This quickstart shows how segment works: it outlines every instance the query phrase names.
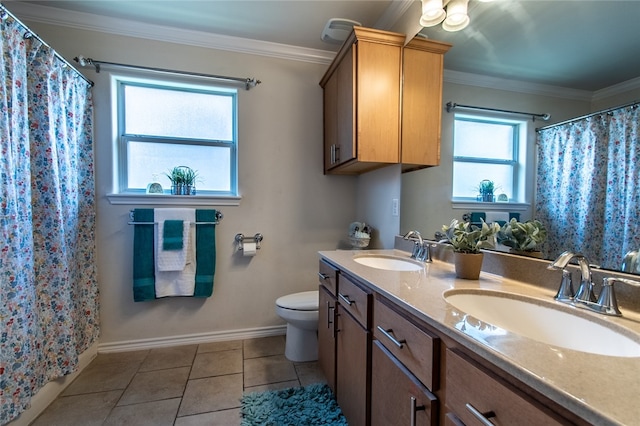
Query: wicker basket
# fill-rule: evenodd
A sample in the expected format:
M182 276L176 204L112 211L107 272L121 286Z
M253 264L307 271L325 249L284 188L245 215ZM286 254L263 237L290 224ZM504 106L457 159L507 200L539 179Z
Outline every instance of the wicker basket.
M350 243L352 247L360 249L361 248L367 248L370 242L370 238L360 238L352 236L349 236Z

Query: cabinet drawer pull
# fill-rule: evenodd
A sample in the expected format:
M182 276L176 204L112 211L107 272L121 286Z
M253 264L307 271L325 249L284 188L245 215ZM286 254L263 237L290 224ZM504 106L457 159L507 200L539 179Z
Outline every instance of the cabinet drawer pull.
M385 336L394 343L397 347L401 349L403 348L403 344L407 342L403 338L402 340L398 340L390 333L393 333L392 329L385 330L385 329L380 326L377 326L377 329Z
M332 321L332 318L335 314L335 307L331 306L329 301L327 301L327 328L330 328L334 321Z
M495 417L495 413L492 411L490 411L486 413L482 413L474 407L469 403L466 403L466 407L471 414L485 426L496 426L492 422L488 420L489 418L494 417Z
M318 275L320 279L325 280L329 279L329 275L324 274L320 272L318 272Z
M350 300L348 295L344 295L340 293L338 293L339 297L346 303L350 306L356 302L351 300Z
M417 405L417 401L415 397L411 396L410 399L410 426L416 426L416 415L417 411L423 411L426 409L424 405L418 407Z

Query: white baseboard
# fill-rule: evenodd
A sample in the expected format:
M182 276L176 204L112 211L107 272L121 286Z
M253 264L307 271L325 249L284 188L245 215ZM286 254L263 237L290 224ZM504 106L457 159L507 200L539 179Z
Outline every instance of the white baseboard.
M79 356L78 370L71 374L50 382L41 388L32 398L30 402L30 407L17 418L7 424L6 426L27 426L37 418L92 361L96 356L98 352L98 344L95 343Z
M256 328L224 331L165 337L159 338L142 339L107 343L102 343L98 345L98 353L103 353L120 352L150 349L164 347L227 341L266 337L286 334L286 325L274 326Z

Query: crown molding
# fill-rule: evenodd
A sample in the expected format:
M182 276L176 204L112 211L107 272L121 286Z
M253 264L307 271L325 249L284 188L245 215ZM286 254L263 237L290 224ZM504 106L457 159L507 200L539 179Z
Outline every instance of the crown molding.
M640 77L639 77L605 88L594 92L593 101L599 101L611 97L627 93L627 92L640 89Z
M468 73L444 69L444 82L499 90L503 90L545 96L591 102L593 96L593 92L584 90L573 89L556 86L506 79L489 76Z
M242 38L156 25L80 12L64 10L47 6L22 3L15 1L5 1L4 6L21 19L47 24L85 30L199 47L326 65L332 63L336 52ZM595 92L499 78L444 69L444 82L480 87L590 102L640 88L640 77ZM390 26L399 19L411 4L411 1L395 0L387 9L376 25L386 27Z
M242 38L156 25L80 12L64 10L46 6L13 2L5 2L9 10L21 19L36 22L78 29L180 44L205 48L229 51L326 65L330 64L335 56L335 52Z

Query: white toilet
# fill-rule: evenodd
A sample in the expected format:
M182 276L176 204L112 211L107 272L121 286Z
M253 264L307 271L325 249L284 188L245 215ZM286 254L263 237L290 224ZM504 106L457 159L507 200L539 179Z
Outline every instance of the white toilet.
M318 343L317 336L318 322L319 292L317 290L297 293L286 295L281 297L276 300L276 313L287 322L285 354L286 358L295 362L303 362L314 361L318 359Z

